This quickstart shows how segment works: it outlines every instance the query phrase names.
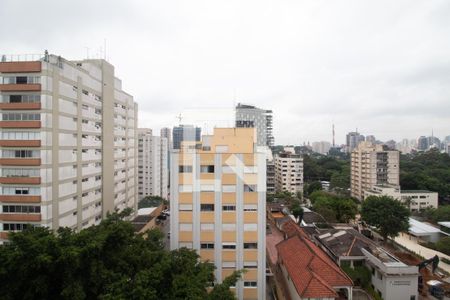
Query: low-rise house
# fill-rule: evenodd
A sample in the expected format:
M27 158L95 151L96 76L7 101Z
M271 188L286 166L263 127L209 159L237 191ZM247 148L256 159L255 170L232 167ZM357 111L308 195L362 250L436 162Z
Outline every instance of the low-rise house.
M349 277L340 269L327 254L310 239L308 234L292 220L290 220L282 225L281 229L284 235L284 240L276 245L278 266L281 272L284 281L287 287L290 299L352 299L352 291L353 283Z
M409 300L414 299L418 299L418 283L419 271L417 266L411 266L404 263L394 256L382 248L378 246L372 241L353 229L348 228L346 229L333 229L325 231L315 237L320 243L322 248L341 266L346 263L353 267L359 265L364 265L372 272L371 283L375 291L378 292L383 299Z

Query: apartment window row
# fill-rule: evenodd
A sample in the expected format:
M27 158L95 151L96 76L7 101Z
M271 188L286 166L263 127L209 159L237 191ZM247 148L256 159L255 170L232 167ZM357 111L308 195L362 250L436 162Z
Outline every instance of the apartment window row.
M5 158L40 158L40 150L2 150L2 157Z
M211 184L207 184L209 185L200 185L200 192L212 192L216 191L215 189L215 185ZM222 185L222 192L229 193L236 192L236 185ZM193 192L193 186L191 185L179 185L178 191L181 193L182 192ZM257 185L249 185L245 184L243 187L244 192L256 192L257 190Z
M2 120L5 121L37 121L41 120L41 116L40 113L3 113L2 116Z
M222 268L227 269L235 269L236 267L236 262L234 261L224 261L222 264ZM243 266L244 264L244 269L252 269L257 268L257 261L244 261Z
M25 229L30 227L34 225L30 224L24 223L3 223L3 230L6 231L20 231L25 230Z
M7 186L9 187L2 187L2 194L5 195L40 195L40 187L13 187Z
M221 227L222 231L236 231L236 224L234 223L223 223L225 224L221 224ZM215 226L214 223L201 223L200 226L200 230L203 231L214 231ZM247 223L243 225L243 230L246 231L257 231L258 227L258 223ZM191 223L180 223L179 226L180 231L192 231L193 229L193 224Z
M4 140L40 140L40 132L21 132L9 131L5 131L1 133L1 139Z
M1 95L0 98L2 103L40 103L41 99L41 95L39 94L26 94L22 95Z
M40 213L41 211L41 207L39 206L30 206L12 205L4 205L2 209L3 213Z
M223 242L222 245L222 249L236 249L236 243L234 242ZM243 248L246 249L258 249L257 244L258 243L243 243Z
M40 76L3 76L2 81L3 84L39 84L40 82Z
M214 211L215 205L213 204L200 204L200 211ZM253 212L257 211L257 205L255 204L245 204L243 210L247 212ZM179 210L182 211L192 211L193 209L193 205L191 204L179 204ZM223 205L222 208L223 211L236 211L236 206L234 205Z
M1 176L4 177L39 177L40 175L40 169L35 169L17 168L2 168L1 171Z
M200 172L203 173L214 173L215 169L214 165L201 165L200 168ZM179 173L192 173L193 171L193 166L191 165L179 165ZM236 167L232 166L223 166L222 169L222 173L227 174L235 174L236 172ZM256 174L257 172L257 167L255 166L245 166L243 172L244 170L244 174Z

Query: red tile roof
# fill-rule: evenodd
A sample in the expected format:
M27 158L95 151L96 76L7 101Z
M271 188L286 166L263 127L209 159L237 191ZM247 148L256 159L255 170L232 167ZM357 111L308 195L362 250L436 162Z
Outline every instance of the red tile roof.
M284 265L300 297L305 298L337 297L334 287L352 286L353 284L350 278L317 246L311 241L306 238L299 235L295 235L288 239L281 242L276 246L279 254L279 262Z
M304 237L308 237L307 236L301 228L292 220L290 220L282 225L282 229L288 238L299 235Z

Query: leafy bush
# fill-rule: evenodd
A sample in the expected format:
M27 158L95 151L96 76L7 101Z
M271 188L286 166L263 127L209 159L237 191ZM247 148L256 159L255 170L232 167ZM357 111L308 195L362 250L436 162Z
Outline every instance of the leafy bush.
M353 281L355 285L358 285L366 289L370 286L371 280L371 273L369 269L367 267L363 266L356 266L353 268L346 264L341 266L344 271Z

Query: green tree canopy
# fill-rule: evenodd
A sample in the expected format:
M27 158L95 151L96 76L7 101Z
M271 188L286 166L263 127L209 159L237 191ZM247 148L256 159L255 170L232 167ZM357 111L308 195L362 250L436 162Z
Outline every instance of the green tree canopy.
M322 191L315 191L309 197L313 206L313 210L320 214L329 222L341 222L346 223L355 218L357 211L357 206L355 202L351 199L330 193Z
M162 204L167 204L167 200L159 196L147 196L145 197L139 201L138 205L138 209L142 208L153 207L157 207Z
M436 250L443 253L447 255L450 255L450 237L447 236L438 241L435 245L436 246Z
M113 214L98 225L87 228L78 233L66 228L60 228L56 234L44 227L31 228L19 233L10 233L10 243L0 246L0 293L3 299L153 299L235 299L228 287L239 279L240 273L236 273L222 283L214 286L211 293L207 293L214 280L214 266L210 263L199 261L199 257L195 251L183 248L169 252L163 249L162 234L158 229L147 232L146 239L141 235L135 234L131 223L122 220L123 215Z
M361 208L361 217L366 223L377 228L386 242L388 236L393 237L397 236L402 231L407 231L409 228L409 221L410 211L400 202L388 196L369 196L364 201Z

